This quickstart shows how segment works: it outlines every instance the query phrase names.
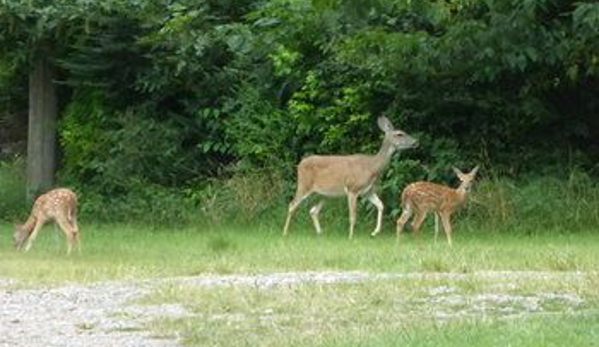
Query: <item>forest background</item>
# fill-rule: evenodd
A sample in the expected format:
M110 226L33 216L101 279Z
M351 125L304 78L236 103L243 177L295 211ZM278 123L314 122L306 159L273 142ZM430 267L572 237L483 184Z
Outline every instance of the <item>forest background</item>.
M523 0L458 0L448 1L372 0L273 0L199 1L117 0L91 1L1 0L0 13L0 219L22 219L27 213L25 163L29 100L35 67L40 61L50 69L58 124L54 129L57 143L55 185L73 187L80 195L82 220L179 225L228 222L263 223L281 228L287 205L294 192L296 163L307 154L376 153L382 138L375 119L384 113L399 128L419 139L420 146L395 156L381 180L379 190L387 207L386 218L395 217L399 210L398 194L407 183L420 179L455 184L451 166L468 169L479 163L482 167L465 223L478 230L535 232L588 230L599 224L599 189L597 185L599 148L599 5L593 1ZM340 202L327 217L346 222L345 204ZM374 213L368 204L362 205L362 213Z

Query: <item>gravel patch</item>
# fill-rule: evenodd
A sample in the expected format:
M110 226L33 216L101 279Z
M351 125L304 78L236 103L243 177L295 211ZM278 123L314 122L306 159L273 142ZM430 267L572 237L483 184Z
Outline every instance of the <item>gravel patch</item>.
M159 308L150 308L143 310L127 307L126 303L148 292L149 288L126 282L107 282L89 285L71 285L53 288L14 290L0 290L0 346L56 347L81 346L120 346L124 347L143 346L156 347L177 346L176 341L153 338L145 332L139 330L139 326L149 319L162 315Z
M369 275L365 273L351 272L344 273L324 272L315 272L299 273L280 273L252 276L206 276L187 278L155 279L135 281L112 281L90 284L74 284L56 287L29 289L15 289L10 287L19 282L9 279L0 279L0 347L26 346L31 347L65 347L76 346L163 347L178 346L177 337L169 338L157 338L142 330L143 324L160 317L183 317L189 313L179 305L144 306L130 304L135 300L166 284L173 283L188 285L215 286L250 285L267 288L276 285L289 285L308 282L319 283L354 282L367 279Z
M131 346L164 347L179 346L178 336L172 336L167 338L152 336L142 328L145 323L160 317L184 317L190 314L180 305L162 305L156 306L134 305L134 301L166 284L177 284L189 286L253 286L266 289L275 286L289 286L304 283L354 283L365 281L398 278L418 279L427 278L436 279L495 278L509 281L525 278L551 279L556 278L581 278L587 274L576 272L500 272L478 272L466 274L445 273L371 274L363 272L294 272L253 275L210 275L191 277L129 281L111 281L89 284L73 284L56 287L47 287L31 289L16 289L18 281L0 278L0 347L57 347L84 346L105 347L112 346L127 347ZM468 298L458 295L452 287L443 286L431 289L429 299L442 301L446 304L466 305L484 310L488 307L497 307L506 301L508 309L515 303L531 311L538 310L540 302L549 298L540 296L526 297L487 294ZM570 306L577 306L582 302L581 298L557 295L549 299L559 300Z

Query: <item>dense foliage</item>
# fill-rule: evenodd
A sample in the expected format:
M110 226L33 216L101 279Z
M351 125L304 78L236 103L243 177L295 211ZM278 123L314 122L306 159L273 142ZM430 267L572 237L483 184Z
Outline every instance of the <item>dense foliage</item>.
M398 126L420 139L420 147L395 158L383 181L385 200L395 208L395 196L407 181L419 178L451 181L451 165L467 168L481 162L488 177L552 174L560 176L576 168L595 176L599 147L599 5L593 1L525 0L464 0L436 1L382 0L356 1L325 0L161 1L156 0L58 1L1 0L0 9L0 121L23 113L27 80L22 78L32 49L44 42L59 69L61 116L59 135L62 149L61 182L76 186L88 196L86 209L98 215L114 216L109 207L137 206L132 210L159 211L175 219L184 206L213 203L223 191L230 191L228 203L244 203L239 196L256 195L267 201L281 203L291 195L295 165L302 156L313 153L375 152L382 138L374 119L384 113ZM244 178L252 176L255 192L236 192ZM254 200L247 209L259 213Z

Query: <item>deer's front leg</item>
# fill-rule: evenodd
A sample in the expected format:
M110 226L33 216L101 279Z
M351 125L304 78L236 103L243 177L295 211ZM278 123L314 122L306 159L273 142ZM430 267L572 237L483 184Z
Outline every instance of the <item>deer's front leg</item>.
M349 214L350 227L349 232L349 239L351 240L353 237L354 229L356 218L356 206L357 194L348 191L347 194L348 198Z
M37 236L39 232L44 224L43 222L38 220L38 222L36 223L34 228L32 232L29 236L27 240L27 243L24 250L25 250L25 252L29 251L31 247L33 242Z
M378 196L374 193L371 193L367 198L377 209L377 222L376 227L371 236L375 236L381 231L384 206L382 202Z
M443 212L445 213L441 213L441 218L446 235L448 244L451 248L452 244L451 233L452 233L451 220L451 213L449 212Z
M316 232L319 236L322 232L322 230L319 221L319 214L321 210L324 203L324 201L322 200L319 202L310 209L310 215L313 221L314 226L316 230Z

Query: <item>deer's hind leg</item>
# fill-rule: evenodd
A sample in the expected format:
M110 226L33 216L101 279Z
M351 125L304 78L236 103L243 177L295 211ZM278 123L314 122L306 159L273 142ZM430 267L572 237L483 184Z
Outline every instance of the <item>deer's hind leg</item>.
M420 234L420 231L422 224L426 218L427 214L427 211L419 209L418 208L415 212L415 216L413 220L412 221L411 226L414 234Z
M71 253L73 246L77 245L79 249L79 237L77 228L70 222L65 218L56 218L56 222L62 230L66 237L67 241L67 256Z
M434 215L434 236L434 240L435 244L437 244L439 231L439 220L440 216L439 212L435 212Z
M290 203L288 209L288 211L284 228L283 232L283 236L287 236L289 226L292 218L295 212L299 206L311 193L312 192L307 192L302 189L298 187L298 190L294 198Z
M412 215L413 211L411 204L407 203L403 208L402 214L401 215L398 219L396 224L396 228L397 242L399 242L402 233L405 225Z
M75 241L79 254L81 254L81 238L78 224L77 219L76 211L72 214L69 219L69 223L73 232Z

